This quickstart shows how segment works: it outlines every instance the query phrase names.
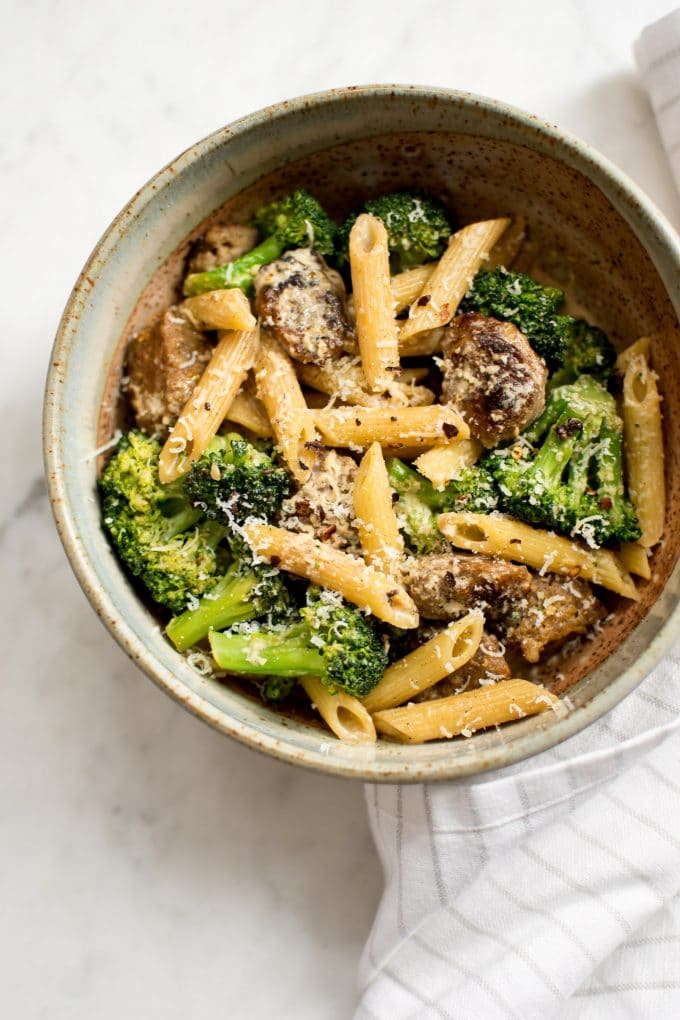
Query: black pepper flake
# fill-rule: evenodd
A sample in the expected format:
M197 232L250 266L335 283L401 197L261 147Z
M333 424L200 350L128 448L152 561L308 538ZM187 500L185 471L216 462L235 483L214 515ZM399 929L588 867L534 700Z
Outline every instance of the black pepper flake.
M399 421L398 420L398 417L395 415L391 415L390 417L390 421L395 422Z
M429 304L431 300L431 295L425 294L419 297L416 303L418 307L423 307Z
M454 425L450 423L445 422L442 426L443 431L445 436L450 439L458 436L459 432L458 428Z
M361 426L361 419L357 418L355 418L355 424L357 427Z
M207 402L204 402L204 408L206 411L210 411L212 407L211 403L209 401L205 401Z
M306 463L301 460L299 460L299 466L304 470L308 470L308 466Z
M521 539L517 538L513 538L509 540L509 544L516 544L521 545Z

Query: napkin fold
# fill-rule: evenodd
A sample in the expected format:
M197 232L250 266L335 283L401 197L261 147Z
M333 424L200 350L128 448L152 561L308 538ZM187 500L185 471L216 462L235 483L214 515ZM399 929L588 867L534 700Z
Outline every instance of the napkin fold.
M626 1018L666 1020L680 1016L680 645L620 705L583 732L532 759L491 774L451 783L408 786L367 785L365 791L371 828L384 870L385 890L359 967L360 1000L354 1020L412 1020L432 1017L441 1020L593 1020ZM680 188L680 14L678 10L645 29L634 48L640 74L649 94L665 149Z
M658 21L644 29L634 47L636 62L640 76L649 95L661 138L677 185L680 190L680 9L676 9Z

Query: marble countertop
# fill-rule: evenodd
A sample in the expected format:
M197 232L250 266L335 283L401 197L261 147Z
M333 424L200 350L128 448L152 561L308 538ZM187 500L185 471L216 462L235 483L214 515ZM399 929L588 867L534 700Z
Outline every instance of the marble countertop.
M46 365L58 319L77 273L99 235L139 185L190 143L236 117L286 97L344 84L383 81L429 83L477 91L522 106L584 137L631 174L678 227L680 207L648 104L633 69L631 45L644 23L668 11L668 1L603 0L595 5L582 0L393 3L347 0L343 3L263 0L248 7L229 0L205 0L199 4L39 0L5 9L2 99L5 123L0 173L4 269L2 408L6 483L0 492L4 704L0 722L1 985L4 1014L23 1019L292 1017L296 1020L341 1020L352 1014L355 967L380 894L381 876L369 834L360 785L317 776L265 759L213 732L161 695L133 666L96 620L64 560L47 506L41 472L40 407Z

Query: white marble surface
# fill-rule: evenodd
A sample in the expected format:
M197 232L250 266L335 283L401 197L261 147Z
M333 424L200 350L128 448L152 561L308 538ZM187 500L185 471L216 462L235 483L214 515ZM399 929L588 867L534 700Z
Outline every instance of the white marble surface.
M584 0L388 3L365 0L238 4L231 0L96 3L37 0L20 6L4 0L0 100L4 118L0 179L3 268L2 395L4 484L0 492L0 544L2 559L3 708L0 718L0 914L2 1014L24 1019L282 1017L310 1020L351 1017L356 962L379 896L381 880L365 819L361 787L293 770L258 756L212 732L165 698L132 666L95 619L68 569L52 525L41 480L39 407L44 374L58 317L80 266L102 231L139 184L189 144L226 121L281 98L343 84L383 81L433 83L496 95L561 124L595 144L645 188L677 226L680 208L647 102L634 74L630 45L644 23L666 12L669 0Z

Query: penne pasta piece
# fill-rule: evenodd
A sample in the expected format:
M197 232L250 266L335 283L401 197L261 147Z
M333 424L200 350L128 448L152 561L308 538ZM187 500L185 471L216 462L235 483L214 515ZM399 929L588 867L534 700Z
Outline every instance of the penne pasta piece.
M469 439L469 427L451 406L439 404L425 407L346 407L308 412L325 443L332 446L368 446L375 442L387 447L399 445L424 448L448 443L456 439Z
M637 542L622 543L618 555L625 570L642 578L648 580L651 578L651 569L647 550Z
M623 382L622 410L629 494L636 509L642 533L639 543L646 548L650 548L659 542L664 532L665 514L665 488L664 455L661 410L661 399L657 386L657 376L649 367L646 357L639 353L628 360Z
M252 330L256 326L256 320L251 310L250 303L243 291L236 289L221 289L190 297L181 302L178 309L188 316L198 329Z
M474 609L464 617L448 625L444 630L412 652L388 667L379 683L362 701L369 712L374 713L399 705L432 686L457 670L472 658L479 646L483 631L484 617L480 611Z
M256 357L258 348L258 328L247 331L227 331L222 333L212 356L163 447L159 459L159 477L161 482L166 484L186 474L192 465L202 454L210 441L216 434Z
M614 553L604 549L591 550L579 543L498 514L485 515L467 512L441 514L438 519L441 532L454 545L460 548L521 563L543 572L580 576L633 600L639 598L634 582Z
M396 575L404 550L404 545L393 508L392 491L388 478L382 451L377 441L371 445L362 459L356 474L353 492L354 509L363 553L367 563L386 574Z
M441 351L444 334L444 327L438 327L436 328L427 330L405 339L400 332L399 341L399 351L401 357L431 356Z
M252 523L244 527L245 536L255 554L275 562L278 567L339 593L348 601L388 623L407 629L418 626L419 616L415 605L403 586L390 577L365 564L359 559L323 543L306 534L293 533L277 527Z
M263 403L278 445L289 469L298 482L304 482L309 476L310 470L308 462L310 455L306 459L301 459L304 443L314 439L313 423L308 414L307 405L298 381L292 361L277 342L264 331L261 335L259 355L255 367L255 375L259 396Z
M431 482L436 489L441 490L452 480L458 477L462 470L476 463L481 455L483 448L480 442L476 438L472 437L461 441L436 447L420 455L413 466Z
M419 296L411 305L409 318L404 322L400 332L400 344L415 335L445 324L453 317L475 274L510 223L507 217L470 224L453 235L447 248Z
M389 388L381 393L371 392L361 367L349 358L343 358L322 366L303 364L297 366L298 374L305 384L348 404L366 406L383 406L387 403L404 406L426 406L434 403L435 395L430 389L413 384L424 376L421 369L406 369L394 374L394 378L390 380Z
M388 239L386 229L380 218L364 213L358 216L350 231L349 244L349 254L358 341L364 373L370 390L374 392L388 389L393 374L399 369L398 333L390 284Z
M377 738L374 724L369 713L357 698L341 690L331 693L318 677L301 677L300 682L315 708L335 735L340 739L349 743L374 743Z
M623 375L628 367L632 358L641 355L649 361L650 353L650 337L646 336L638 339L618 354L615 364L616 371Z
M490 270L500 267L510 268L520 252L526 236L526 219L522 216L516 216L512 221L499 240L492 248L488 258L483 264L482 268Z
M225 420L242 426L260 438L270 438L273 434L269 420L261 402L253 392L243 387L236 396L230 405L225 416Z
M437 265L437 262L431 262L397 274L391 277L390 283L395 313L398 314L412 304L422 292Z
M521 679L511 679L445 698L405 706L375 713L374 721L378 731L403 743L418 743L461 735L469 736L476 731L552 710L562 719L567 713L566 707L557 697L540 686Z

